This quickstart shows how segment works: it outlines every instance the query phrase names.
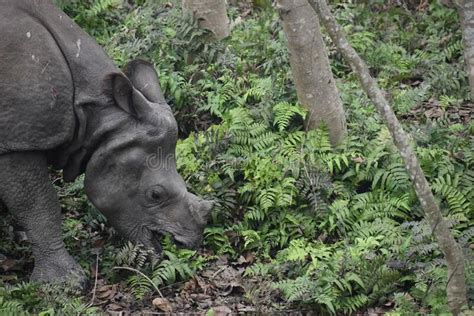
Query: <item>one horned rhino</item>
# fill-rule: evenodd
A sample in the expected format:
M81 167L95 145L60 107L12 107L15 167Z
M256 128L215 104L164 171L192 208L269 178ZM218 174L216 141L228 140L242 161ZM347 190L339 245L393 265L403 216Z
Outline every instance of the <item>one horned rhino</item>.
M158 78L153 66L143 61L131 61L121 73L100 46L48 0L0 0L0 200L16 217L24 227L31 242L35 261L32 279L47 282L68 280L77 275L84 282L84 275L80 267L68 253L61 237L61 211L57 196L49 179L48 166L63 170L65 180L70 182L85 172L85 191L92 203L103 213L114 228L132 241L160 250L160 234L170 233L175 240L188 247L198 247L212 203L203 200L188 192L181 176L177 173L174 154L177 138L177 123L160 90Z

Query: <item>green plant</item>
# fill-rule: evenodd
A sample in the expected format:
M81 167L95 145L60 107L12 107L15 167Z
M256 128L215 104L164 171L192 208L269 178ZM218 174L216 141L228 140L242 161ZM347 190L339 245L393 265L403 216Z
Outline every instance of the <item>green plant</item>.
M172 284L179 280L184 281L192 277L197 270L201 269L205 261L205 258L199 256L195 257L195 252L184 249L177 250L170 240L167 239L164 246L165 248L160 259L149 249L145 249L139 245L134 245L130 243L125 244L119 252L116 258L117 265L116 270L126 270L133 273L128 277L127 282L130 287L131 293L138 299L142 299L146 296L158 291L161 286Z
M93 315L98 313L97 307L91 307L85 302L84 297L78 296L78 290L64 285L40 285L35 283L27 282L19 283L13 286L2 282L0 285L0 313L5 314L26 314L33 313L41 315L70 314L76 314Z
M219 43L208 42L206 34L191 17L183 19L179 1L120 1L111 0L57 1L61 7L102 45L119 66L136 57L151 59L159 73L162 90L179 123L180 139L177 146L177 167L190 191L215 201L216 206L204 235L207 257L176 248L165 238L162 261L147 250L130 243L121 244L104 219L86 200L80 179L71 185L55 181L65 213L64 237L67 245L85 268L97 259L102 276L111 282L119 282L143 303L156 291L188 279L206 267L205 263L217 256L226 256L232 261L249 252L256 261L247 267L244 278L268 284L279 291L280 298L271 303L290 302L321 314L348 314L395 302L393 314L442 313L446 312L446 269L409 179L388 132L346 65L329 41L327 47L347 115L349 136L337 149L331 147L325 127L307 132L303 126L305 111L297 102L289 64L285 39L276 10L249 11L231 6L228 14L236 23L229 38ZM352 44L367 62L410 135L420 162L455 236L465 250L467 259L472 258L474 179L473 123L459 118L468 96L468 87L463 65L461 35L456 10L431 1L426 9L413 11L378 1L366 5L338 1L334 9ZM51 302L52 292L41 294L35 284L13 281L0 284L0 311L51 313L75 309L89 312L85 301L59 293L60 303ZM1 248L8 255L31 258L25 244L13 241L6 219L2 217ZM467 279L472 290L473 265L468 264Z

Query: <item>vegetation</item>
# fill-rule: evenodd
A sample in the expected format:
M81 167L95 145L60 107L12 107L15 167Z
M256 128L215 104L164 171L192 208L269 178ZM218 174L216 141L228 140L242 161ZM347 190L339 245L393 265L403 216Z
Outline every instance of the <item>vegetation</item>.
M209 44L206 32L198 28L195 20L183 19L178 1L136 1L133 5L117 0L61 1L57 3L104 47L119 66L136 57L152 60L160 74L161 85L178 121L181 139L177 147L178 169L192 192L218 202L205 235L204 249L198 252L177 248L166 238L162 258L120 239L107 225L105 219L87 202L80 180L67 185L54 173L65 215L64 236L69 248L93 280L120 285L121 291L137 302L134 308L151 308L151 298L158 295L156 288L172 298L190 278L196 278L223 256L245 268L242 278L257 281L260 286L244 290L242 301L263 310L290 309L310 309L322 314L345 314L377 307L392 314L447 313L445 267L441 253L433 239L401 159L373 106L360 89L355 78L334 47L329 46L329 55L347 115L348 137L340 146L332 150L326 128L304 131L305 110L297 104L284 35L278 15L272 8L257 9L246 3L229 7L229 18L235 22L229 39ZM347 33L352 44L368 64L415 144L420 162L456 238L465 251L470 305L474 299L473 235L474 195L474 127L467 80L463 67L461 34L456 10L434 2L424 9L416 10L375 3L370 5L339 3L335 8L336 17ZM1 218L0 248L7 257L0 265L7 273L0 277L0 312L38 312L48 316L58 312L96 313L99 308L92 304L93 287L87 296L25 282L32 259L27 246L9 225L11 218L6 215Z

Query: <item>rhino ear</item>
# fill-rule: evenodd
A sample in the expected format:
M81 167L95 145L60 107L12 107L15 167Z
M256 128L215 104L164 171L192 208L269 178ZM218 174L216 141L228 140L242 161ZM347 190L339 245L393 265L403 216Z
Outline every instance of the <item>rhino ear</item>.
M137 112L133 105L133 92L134 88L128 78L121 74L112 74L111 78L112 96L114 100L118 107L119 107L126 112L135 117L137 117Z
M131 81L134 87L140 91L148 100L154 103L158 103L162 104L166 102L160 87L158 75L153 65L149 62L142 60L138 59L130 62L125 66L123 70L125 74Z

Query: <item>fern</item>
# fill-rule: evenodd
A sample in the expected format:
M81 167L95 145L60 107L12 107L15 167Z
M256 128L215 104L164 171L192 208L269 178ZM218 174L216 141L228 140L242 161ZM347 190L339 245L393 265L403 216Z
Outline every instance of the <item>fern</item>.
M449 62L463 54L462 53L463 51L463 47L462 40L460 39L456 41L451 43L443 50L442 54L447 61Z
M300 117L304 119L306 115L306 113L303 109L298 106L291 105L287 102L280 102L273 107L274 114L275 116L273 124L278 127L279 131L283 131L289 126L291 121L295 115L299 115Z
M407 89L401 90L397 93L393 99L392 105L395 111L399 113L406 113L413 109L414 107L419 106L428 99L429 95L430 87L427 83L418 87L411 89Z
M128 241L118 252L116 258L116 263L119 265L123 265L135 268L136 269L140 269L144 267L147 260L153 257L153 251L148 249L144 249L141 245L134 244Z
M0 297L0 313L4 314L5 315L13 315L26 314L26 312L23 307L23 303L22 305L21 302L11 300L9 301L5 300L5 298L1 296Z
M137 273L129 277L127 281L131 289L132 294L138 299L142 299L153 292L160 287L164 285L168 285L174 283L178 280L186 280L193 276L196 270L191 266L190 257L194 254L184 250L175 254L164 249L163 254L166 259L162 260L159 264L152 266L151 277L146 277L146 275L142 273ZM198 263L199 267L201 263Z
M251 86L244 95L244 99L247 100L250 98L254 98L255 100L260 101L265 97L272 91L273 83L271 77L266 77L268 78L252 78L250 82Z
M433 190L440 195L446 200L448 208L448 213L449 217L456 220L460 222L468 221L468 218L473 215L472 212L474 208L474 205L472 205L472 200L468 200L461 190L457 189L460 179L457 175L453 178L448 174L443 177L438 177L432 185Z
M396 162L389 165L382 170L378 170L374 175L372 182L372 189L380 188L382 190L387 190L391 192L405 192L409 190L412 185L404 164L400 162Z
M109 7L121 4L121 0L94 0L90 8L85 11L84 10L84 15L88 17L97 16L102 13L106 11Z

